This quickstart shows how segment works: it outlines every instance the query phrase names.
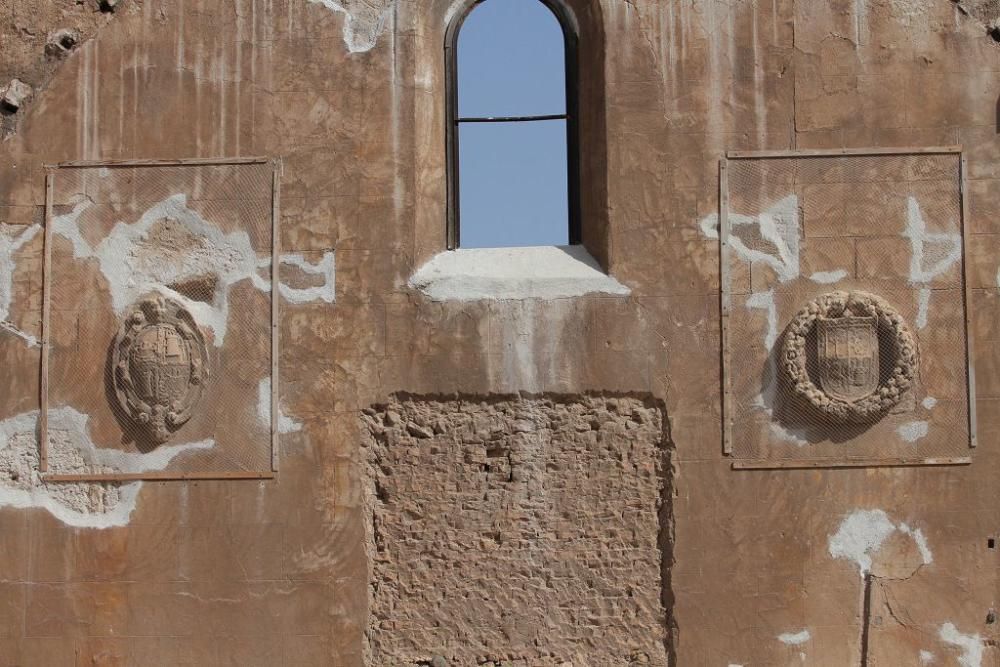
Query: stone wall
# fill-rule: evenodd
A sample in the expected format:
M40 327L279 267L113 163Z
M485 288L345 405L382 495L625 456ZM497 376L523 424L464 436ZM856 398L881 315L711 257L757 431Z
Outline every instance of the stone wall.
M994 0L566 0L579 22L587 102L581 122L588 218L600 242L587 248L628 294L516 299L436 300L407 283L422 266L445 249L445 30L458 4L453 0L124 0L110 13L87 0L0 0L0 88L17 77L34 91L16 111L0 115L0 316L0 631L0 661L24 666L195 665L366 667L372 606L369 550L365 407L392 404L392 396L577 396L615 392L652 397L670 419L672 539L661 567L675 665L853 665L868 664L983 667L997 660L1000 496L1000 253L1000 46L990 25L998 18ZM711 217L719 212L719 159L731 150L828 150L961 145L966 163L964 280L970 303L980 440L967 465L735 471L722 446L719 240ZM280 230L283 272L301 292L323 286L317 299L280 298L280 403L282 422L276 479L264 481L129 482L113 493L41 483L32 467L38 417L45 165L67 160L176 159L232 156L280 158ZM90 407L65 405L55 426L76 449L92 442ZM250 386L242 409L222 414L221 430L267 413L260 387ZM905 228L896 224L891 268L908 276ZM108 341L77 340L85 364L104 365ZM648 621L655 633L614 654L615 661L661 641L661 625ZM939 348L957 344L956 324L927 327ZM75 47L45 46L63 28L81 34ZM928 323L955 303L934 293ZM103 387L80 383L87 401L102 400ZM108 289L98 272L95 284L81 285L81 297ZM663 530L651 520L643 544ZM939 429L941 404L926 420Z
M668 627L664 601L669 599L669 445L662 406L649 398L551 395L540 397L476 397L452 400L405 397L366 412L368 503L371 513L368 547L372 597L368 636L373 667L396 667L420 664L541 666L667 665Z

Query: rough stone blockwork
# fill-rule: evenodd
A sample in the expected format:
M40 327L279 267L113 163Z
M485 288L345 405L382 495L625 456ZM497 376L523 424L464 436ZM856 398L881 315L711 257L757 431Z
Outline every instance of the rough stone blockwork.
M366 410L370 575L369 664L375 667L411 665L599 666L668 664L668 631L670 536L669 438L663 409L650 398L599 396L548 396L444 400L398 397L389 405Z

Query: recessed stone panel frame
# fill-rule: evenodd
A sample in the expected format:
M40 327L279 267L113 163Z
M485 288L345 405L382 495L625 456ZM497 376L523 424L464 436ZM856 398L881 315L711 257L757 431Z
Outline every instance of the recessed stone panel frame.
M720 163L720 205L719 216L722 362L723 454L732 458L734 468L790 468L907 465L957 465L970 463L976 442L975 385L970 320L966 166L961 146L942 147L775 151L730 151ZM887 301L916 341L917 366L914 381L896 405L866 423L848 423L805 408L787 397L796 392L783 369L782 349L792 321L807 307L838 291L847 295L871 293Z
M263 157L156 160L75 161L46 165L44 252L40 351L39 471L46 482L119 482L141 480L255 479L273 478L277 470L279 430L278 390L279 300L272 285L280 285L279 204L280 160ZM221 323L235 343L208 347L208 381L200 407L174 440L157 444L137 444L115 401L114 371L110 366L115 330L121 330L124 315L107 308L88 308L94 294L102 305L114 302L109 275L98 256L101 242L110 237L114 224L134 224L150 211L142 206L166 203L200 219L214 233L242 236L249 262L256 264L255 274L225 285ZM189 310L220 307L218 281L225 281L220 275L200 277L154 288L149 294L182 300ZM66 356L68 368L76 367L77 377L53 356L61 341L82 349L91 347L101 351L102 366ZM91 265L81 270L86 279L78 285L62 283L59 269L74 262ZM62 317L60 300L65 307L67 290L80 289L80 303L71 322ZM69 420L83 420L73 430L87 433L84 443L62 437L67 407ZM81 398L90 392L89 410L78 411L58 393L68 387L67 394ZM62 223L80 207L88 208L69 231ZM201 328L217 340L221 331ZM84 334L92 329L101 335L93 340ZM199 232L187 234L198 242ZM76 381L85 389L70 387Z
M645 395L393 396L389 403L365 409L362 421L370 592L366 663L372 667L427 664L498 665L542 667L570 664L665 666L672 663L670 566L672 562L671 447L663 403Z

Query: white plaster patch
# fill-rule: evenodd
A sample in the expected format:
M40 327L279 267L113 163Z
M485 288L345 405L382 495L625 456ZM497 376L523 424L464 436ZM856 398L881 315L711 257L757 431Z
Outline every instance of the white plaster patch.
M26 228L6 225L0 225L0 328L26 341L29 346L37 346L37 338L21 330L8 320L13 297L13 276L16 268L15 253L33 239L41 230L40 225L32 225Z
M301 254L296 253L282 254L280 263L293 265L305 273L313 275L320 275L324 277L324 284L303 288L293 288L283 282L279 283L279 292L283 298L292 303L299 304L315 301L323 301L332 304L335 300L335 259L333 251L328 251L315 263L311 263Z
M75 258L95 258L107 280L113 309L119 316L134 302L151 292L159 292L181 303L201 326L213 329L215 346L222 346L226 333L229 308L228 297L229 287L249 277L259 289L269 289L268 283L258 276L257 269L261 264L246 232L240 230L227 235L186 206L187 195L177 193L152 206L134 223L117 222L110 232L93 248L83 238L78 225L79 216L91 205L87 199L79 202L71 212L53 219L53 231L69 239L73 245ZM217 277L211 303L192 299L172 289L168 285L207 277ZM174 243L165 243L159 237Z
M922 404L924 408L929 410L933 408L937 403L937 399L933 397L928 396L923 399Z
M86 199L78 201L71 212L53 218L53 232L67 238L72 244L74 257L78 259L96 259L107 281L113 309L119 316L135 301L151 292L158 292L179 302L189 311L200 326L212 329L216 347L224 344L229 314L229 292L232 285L249 279L256 289L270 291L270 281L260 276L259 270L270 267L270 258L257 256L247 233L241 230L226 234L195 211L188 208L186 194L175 194L152 206L134 223L117 222L108 235L93 248L84 238L79 227L79 218L93 203ZM278 292L287 300L296 304L319 300L330 302L334 301L334 254L328 251L313 265L300 254L283 255L281 261L297 267L305 273L325 276L323 285L295 289L282 283ZM169 286L214 276L214 289L210 303L190 298Z
M831 557L852 560L857 564L862 578L872 569L872 555L878 551L886 539L898 530L913 538L920 552L924 564L930 564L933 558L922 532L917 529L912 529L905 523L896 526L883 510L857 510L846 517L836 532L829 537L828 550Z
M127 525L135 507L141 482L125 483L110 482L44 483L38 471L38 411L31 411L0 421L0 505L18 508L42 508L67 525L84 528L103 528ZM211 448L215 443L211 440L161 447L148 454L129 453L99 448L91 440L87 427L88 417L68 407L49 410L49 455L50 471L54 473L94 472L96 468L104 471L133 472L162 470L177 456L189 451Z
M939 634L940 639L947 644L960 648L964 652L958 658L959 664L963 667L981 667L984 650L982 639L979 634L961 634L953 623L948 622L941 626Z
M766 412L769 416L773 416L773 411L776 398L777 382L777 366L775 358L771 353L778 337L778 327L777 312L773 289L765 292L752 293L746 300L746 308L751 309L758 309L765 310L767 314L767 324L763 342L768 354L768 381L754 400L755 407ZM772 418L769 423L770 430L775 437L803 448L810 443L804 436L804 432L798 432L788 429Z
M439 253L415 272L408 282L410 287L417 289L435 301L554 299L571 297L594 293L625 295L630 294L630 289L604 273L593 257L581 246L538 246L534 247L461 249Z
M271 424L271 377L260 380L258 387L258 407L257 411L259 422L264 426L270 428ZM302 430L302 423L287 416L279 408L278 427L278 432L282 434L296 432Z
M918 329L922 329L926 327L930 301L931 291L929 287L922 287L918 292L918 309L915 323Z
M926 421L909 421L897 427L896 431L900 438L906 442L911 443L915 442L926 436L929 430L929 423Z
M935 663L936 657L932 652L925 650L921 650L919 653L920 664L925 665L929 665Z
M916 325L919 330L926 326L931 292L930 284L934 278L949 270L955 263L961 260L962 252L961 236L956 233L932 233L927 231L925 221L917 199L910 195L907 202L907 225L903 235L910 241L911 251L909 274L910 283L920 287Z
M810 280L820 284L833 284L847 277L847 270L842 269L831 271L823 271L811 273Z
M785 633L778 635L777 639L787 645L791 645L796 646L804 644L810 640L811 635L807 628L794 633Z
M933 562L933 558L924 535L920 529L914 529L905 523L900 523L898 529L905 534L909 535L914 541L917 546L922 558L924 564L929 564Z
M733 213L729 214L730 233L729 243L739 256L752 263L762 263L772 268L781 282L787 282L800 276L799 259L799 216L798 197L791 193L756 216ZM767 252L747 245L739 234L739 227L755 228L761 239L773 248L773 252ZM719 238L719 214L709 214L698 223L703 234L709 238Z
M320 5L332 11L345 14L343 30L343 39L350 53L367 52L375 46L378 38L384 30L386 22L393 5L393 0L309 0L309 2Z

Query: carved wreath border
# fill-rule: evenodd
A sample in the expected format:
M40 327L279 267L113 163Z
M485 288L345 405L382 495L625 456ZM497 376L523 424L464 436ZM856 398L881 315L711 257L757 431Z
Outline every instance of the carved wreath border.
M857 291L849 293L838 291L825 294L811 301L799 311L787 327L781 351L782 364L794 391L823 413L837 419L858 422L870 421L897 405L905 393L912 385L918 362L916 344L901 315L883 299L873 294ZM867 396L851 402L829 396L811 381L807 372L806 338L819 318L840 317L846 313L856 316L875 317L879 330L890 331L896 354L896 361L891 373Z

